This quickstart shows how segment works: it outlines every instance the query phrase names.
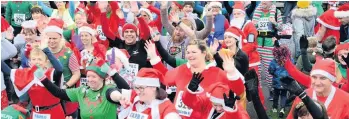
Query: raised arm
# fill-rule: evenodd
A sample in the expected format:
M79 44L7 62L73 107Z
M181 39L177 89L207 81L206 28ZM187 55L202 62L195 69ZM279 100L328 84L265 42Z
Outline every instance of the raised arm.
M310 77L297 69L291 61L292 60L287 60L284 66L287 71L290 75L292 77L301 84L305 86L307 88L309 88L311 85L311 81Z
M206 14L206 21L204 29L203 29L199 31L195 31L196 37L199 39L203 39L207 38L207 37L210 33L213 27L213 22L212 9L210 12L209 10Z
M43 2L44 1L38 1L38 5L42 8L43 12L50 17L53 11L53 9L46 6Z
M158 41L159 42L155 42L156 49L157 49L162 59L163 60L172 67L177 67L176 62L176 58L172 57L162 46L160 42Z
M139 26L139 34L140 32L139 37L139 39L144 40L148 40L150 37L150 29L148 25L144 19L143 17L138 17L137 20L138 18Z
M169 9L168 3L164 4L166 3L161 2L161 7L160 12L161 22L162 24L165 28L169 34L173 34L175 27L173 26L172 25L169 21L168 16L168 7Z

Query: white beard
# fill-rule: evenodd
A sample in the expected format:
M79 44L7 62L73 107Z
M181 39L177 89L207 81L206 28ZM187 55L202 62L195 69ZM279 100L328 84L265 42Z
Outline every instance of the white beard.
M245 20L245 18L235 18L231 20L230 25L230 26L234 26L240 29L241 29Z

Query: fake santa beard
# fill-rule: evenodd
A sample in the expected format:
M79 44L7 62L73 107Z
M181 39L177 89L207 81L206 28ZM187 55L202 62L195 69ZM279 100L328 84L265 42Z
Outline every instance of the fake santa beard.
M231 20L230 25L233 26L237 27L237 28L241 29L241 27L242 27L245 20L245 18L235 18Z

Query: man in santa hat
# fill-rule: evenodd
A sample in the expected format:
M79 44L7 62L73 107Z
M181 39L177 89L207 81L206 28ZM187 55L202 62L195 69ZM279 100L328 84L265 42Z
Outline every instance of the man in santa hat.
M349 39L349 3L347 3L343 5L338 8L337 11L334 12L334 16L337 18L338 18L342 25L340 27L340 42L343 42Z
M335 12L337 8L335 3L333 3L330 8L330 9L325 12L319 17L316 19L318 23L315 27L315 33L320 43L321 43L328 37L332 35L333 36L336 38L336 44L339 44L340 32L339 34L340 27L340 23L338 19L334 16L334 12Z
M259 54L257 51L257 43L256 39L258 34L256 29L254 25L251 21L246 18L246 13L243 4L243 2L237 2L239 1L235 2L233 11L234 17L231 21L229 25L234 26L242 30L246 39L243 39L242 44L242 50L248 55L249 61L249 69L255 69L257 72L258 70L258 66L260 63L260 59ZM263 94L260 88L260 95L261 101L264 105L264 98Z
M52 18L49 22L47 26L44 30L44 34L47 36L46 43L43 43L48 45L48 47L55 56L60 62L63 66L64 86L62 87L63 89L75 87L75 85L79 80L81 75L80 70L80 66L76 57L76 56L70 48L65 46L65 41L63 37L63 27L64 21L60 19ZM78 104L76 103L67 102L66 105L66 115L74 116L75 117L77 116L77 112Z

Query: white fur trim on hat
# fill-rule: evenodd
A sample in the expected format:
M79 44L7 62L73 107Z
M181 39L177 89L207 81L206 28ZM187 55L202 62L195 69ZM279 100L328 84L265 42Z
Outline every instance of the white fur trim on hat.
M239 41L241 41L242 37L237 36L237 35L227 31L223 34L225 35L232 36L235 38Z
M129 69L129 58L127 58L127 57L122 51L117 48L113 48L109 50L108 49L106 59L109 58L107 57L112 55L112 50L116 51L115 52L115 57L118 58L126 69Z
M148 14L148 15L150 19L151 22L153 19L153 18L152 14L149 9L144 8L140 8L139 11L140 14L142 10L143 11L147 14Z
M96 31L90 27L86 26L83 26L79 28L78 31L79 36L81 33L82 32L87 32L91 34L93 36L97 35L96 34Z
M315 19L322 25L324 25L324 26L333 30L340 30L340 27L336 27L332 25L326 23L319 18Z
M33 20L28 20L30 21L26 21L22 22L21 26L23 27L21 28L29 28L33 29L37 27L37 22Z
M233 11L238 11L244 14L246 14L246 12L244 10L240 9L233 9Z
M219 6L222 10L222 4L219 2L210 2L208 6L208 8L212 8L214 6Z
M349 11L335 11L334 14L335 17L338 18L344 18L349 17Z
M322 75L326 77L332 81L333 82L337 81L336 80L336 77L332 75L326 71L319 69L315 69L317 70L312 70L310 74L311 76L317 74Z
M210 97L210 101L217 104L222 104L222 106L225 106L224 99L218 98L211 95Z
M136 85L149 86L160 87L160 83L158 78L154 78L140 77L136 77L134 83L134 85Z
M63 29L60 28L56 26L48 26L42 31L45 33L52 32L56 32L62 35L63 33Z

